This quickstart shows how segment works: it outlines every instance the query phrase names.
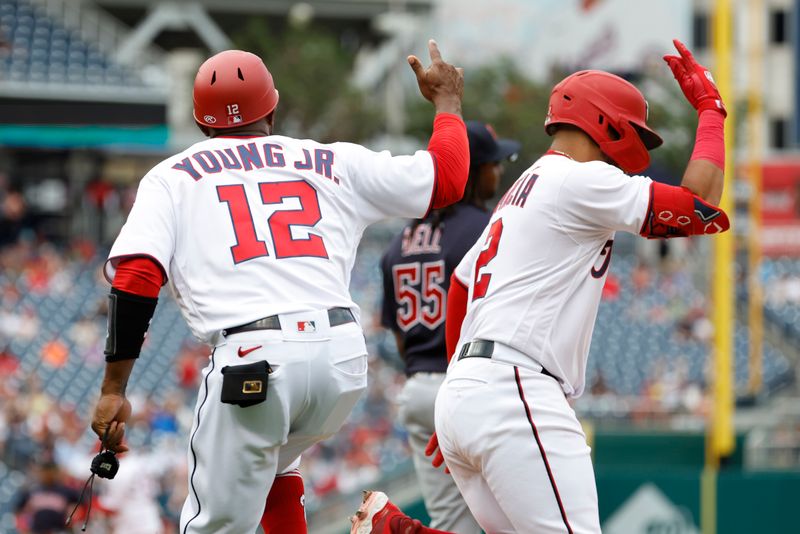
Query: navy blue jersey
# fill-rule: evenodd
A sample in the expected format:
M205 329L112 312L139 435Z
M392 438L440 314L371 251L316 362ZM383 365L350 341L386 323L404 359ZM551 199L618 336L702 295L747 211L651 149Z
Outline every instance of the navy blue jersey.
M447 365L445 341L445 318L447 294L451 274L462 258L480 236L492 214L470 204L458 204L448 211L435 228L431 216L417 224L411 223L393 239L381 260L384 290L382 310L382 325L396 332L402 337L405 351L405 370L408 375L418 372L445 372Z

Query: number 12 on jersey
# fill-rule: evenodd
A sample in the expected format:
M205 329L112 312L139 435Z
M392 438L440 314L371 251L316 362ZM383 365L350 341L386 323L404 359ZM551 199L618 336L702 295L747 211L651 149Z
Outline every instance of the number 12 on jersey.
M300 209L284 209L274 211L267 220L273 243L276 258L312 257L329 258L323 239L319 235L310 234L308 238L293 238L292 233L292 226L314 227L321 219L320 208L316 190L307 182L301 180L281 182L262 182L258 184L262 205L282 204L285 198L298 198ZM244 186L239 184L217 186L218 200L227 205L237 243L230 247L234 263L238 264L259 257L269 256L266 242L257 238L255 224Z

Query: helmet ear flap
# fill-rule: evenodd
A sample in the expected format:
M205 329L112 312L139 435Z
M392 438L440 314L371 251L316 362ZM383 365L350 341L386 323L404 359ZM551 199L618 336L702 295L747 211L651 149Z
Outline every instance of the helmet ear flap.
M609 121L606 126L606 130L608 135L608 138L612 141L618 141L621 137L620 133Z
M627 173L631 174L644 171L650 165L650 155L642 140L633 124L627 121L621 121L617 126L621 132L609 124L609 133L614 132L616 138L610 135L608 141L599 142L598 146L605 155L613 159L614 163Z

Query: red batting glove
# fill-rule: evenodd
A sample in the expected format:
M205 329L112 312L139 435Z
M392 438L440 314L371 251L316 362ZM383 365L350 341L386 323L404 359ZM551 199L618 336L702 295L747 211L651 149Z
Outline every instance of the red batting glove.
M727 112L718 89L709 70L697 62L690 51L676 38L673 42L680 56L668 55L663 57L679 84L685 96L690 103L699 113L705 110L714 110L720 112L723 116L727 116Z
M435 431L429 440L425 450L425 455L429 457L433 455L431 463L435 468L438 468L444 464L444 457L439 449L438 438ZM451 473L445 464L445 473Z

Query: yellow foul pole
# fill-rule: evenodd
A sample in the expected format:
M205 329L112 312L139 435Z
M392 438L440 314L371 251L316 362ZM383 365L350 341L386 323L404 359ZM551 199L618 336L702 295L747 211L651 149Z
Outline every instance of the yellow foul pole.
M733 331L735 318L734 285L734 233L732 229L713 238L714 258L714 268L712 274L712 318L714 326L713 369L713 407L709 427L707 454L707 466L717 468L721 459L728 456L734 451L733 412L733 351ZM733 201L735 172L734 167L734 146L735 102L732 85L732 27L731 4L730 0L715 0L713 18L714 75L723 98L727 105L728 115L725 125L725 186L720 207L727 213L733 222L734 208Z
M712 285L711 314L714 327L712 378L712 408L707 425L706 452L706 465L701 478L701 527L703 534L717 534L717 472L722 459L730 455L734 450L733 415L733 355L734 347L733 330L735 318L734 313L734 237L732 229L713 238L714 261L711 275ZM725 186L720 206L729 216L733 225L734 140L735 105L732 83L732 21L730 0L714 0L712 20L713 52L713 70L716 83L727 106L728 116L725 122Z

